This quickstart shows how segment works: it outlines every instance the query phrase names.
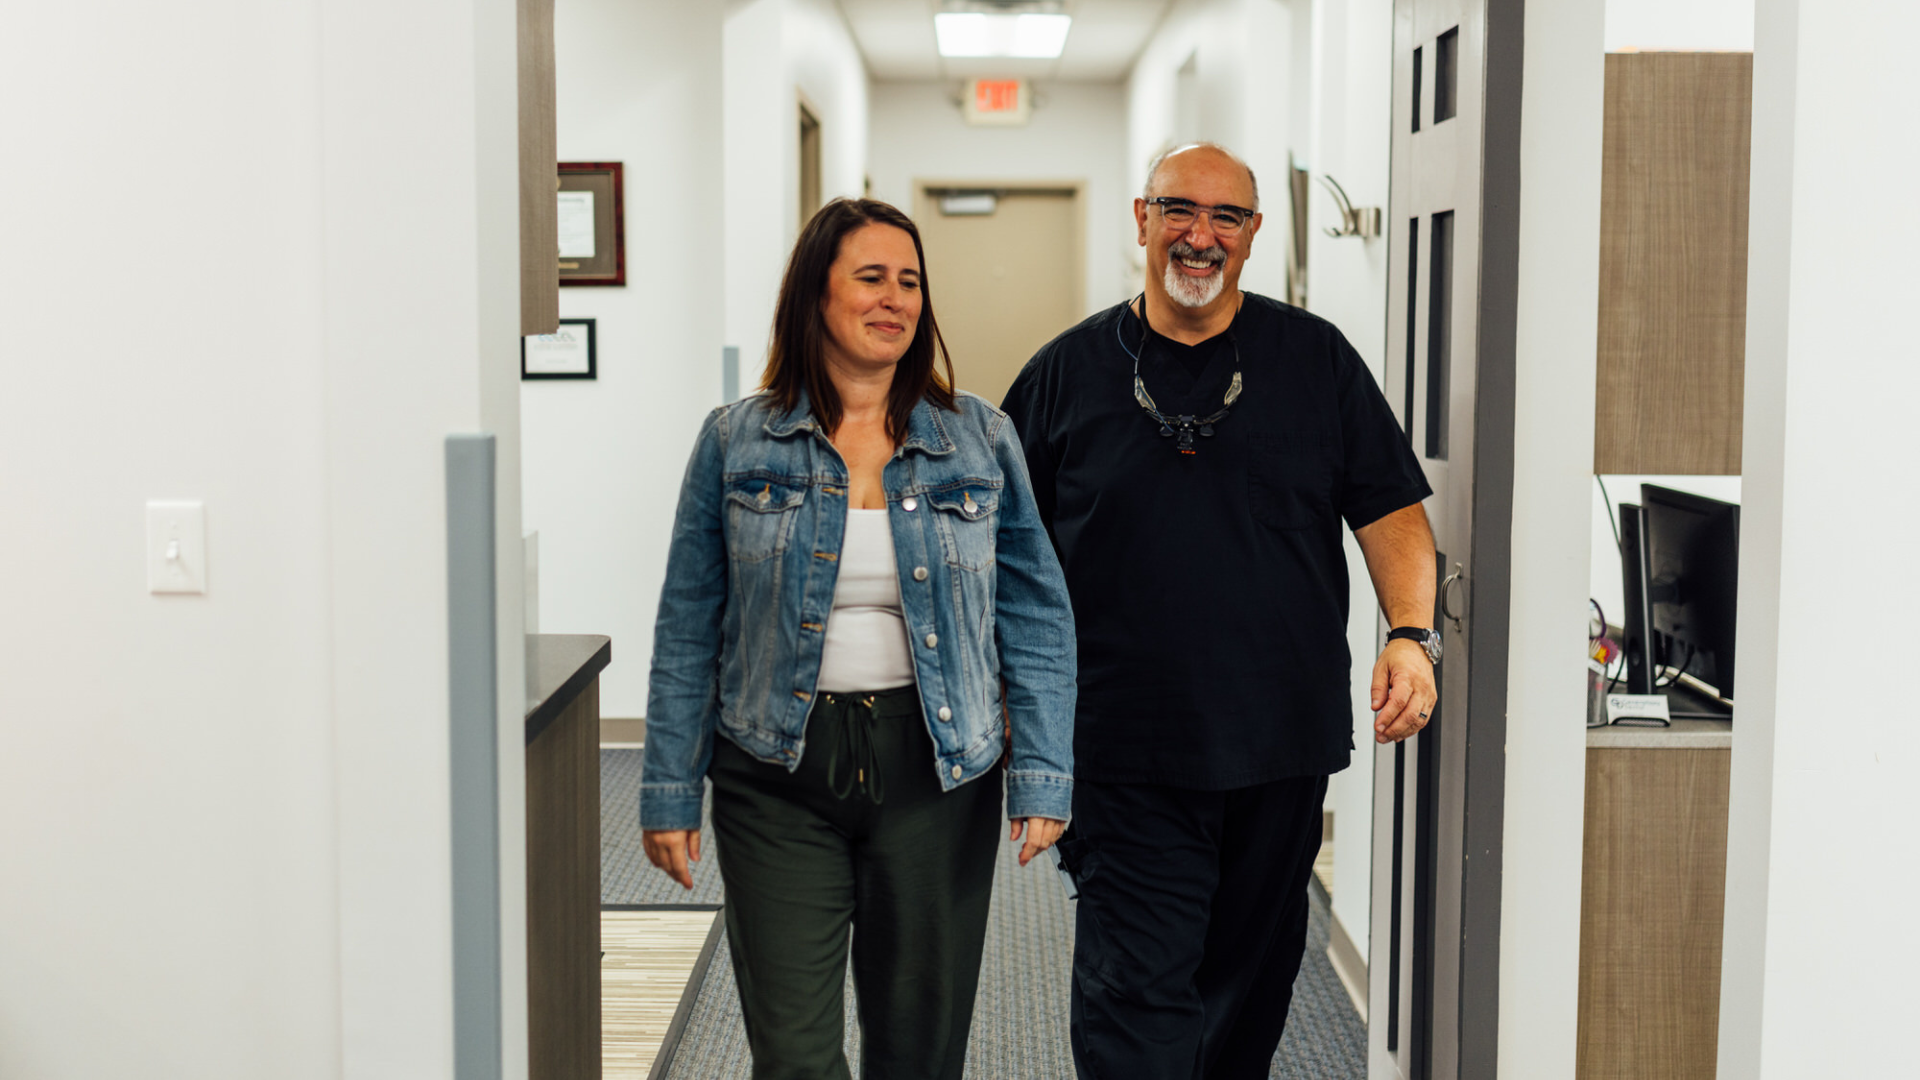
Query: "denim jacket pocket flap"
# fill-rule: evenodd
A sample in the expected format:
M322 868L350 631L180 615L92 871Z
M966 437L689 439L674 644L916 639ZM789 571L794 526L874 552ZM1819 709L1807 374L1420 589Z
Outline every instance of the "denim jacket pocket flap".
M804 499L806 487L786 480L755 476L747 476L729 480L726 485L726 499L749 510L762 513L777 513L799 506Z
M926 495L927 502L935 509L958 516L969 521L977 521L991 515L997 507L998 489L984 486L978 487L953 487L931 492Z

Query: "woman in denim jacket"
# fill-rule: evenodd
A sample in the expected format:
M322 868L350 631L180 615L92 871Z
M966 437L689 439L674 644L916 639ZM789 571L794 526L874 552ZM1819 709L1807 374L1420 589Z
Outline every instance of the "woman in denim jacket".
M848 1078L842 1047L843 987L850 927L866 1077L960 1078L968 1038L996 856L1004 768L1006 809L1023 864L1054 843L1070 813L1076 646L1063 576L1034 501L1019 442L1007 417L978 397L957 391L931 309L919 233L908 217L884 202L837 199L805 227L785 272L763 393L712 412L699 434L680 497L655 637L640 814L649 859L688 888L699 855L703 778L711 778L727 929L757 1078Z

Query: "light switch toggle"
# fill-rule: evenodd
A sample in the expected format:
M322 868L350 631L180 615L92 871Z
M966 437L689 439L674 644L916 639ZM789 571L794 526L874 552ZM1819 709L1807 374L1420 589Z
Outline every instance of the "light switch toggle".
M201 501L155 500L147 502L147 574L149 591L155 594L178 593L203 594L206 590L206 557L204 505Z

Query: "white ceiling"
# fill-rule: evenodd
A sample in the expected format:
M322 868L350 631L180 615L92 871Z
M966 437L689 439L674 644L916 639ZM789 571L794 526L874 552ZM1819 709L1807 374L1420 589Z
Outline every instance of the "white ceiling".
M1056 59L1026 59L944 58L938 55L932 17L941 6L939 0L838 0L874 80L933 80L982 77L1017 77L1086 82L1109 82L1123 79L1158 24L1172 0L1069 0L1066 11L1074 18L1062 56Z

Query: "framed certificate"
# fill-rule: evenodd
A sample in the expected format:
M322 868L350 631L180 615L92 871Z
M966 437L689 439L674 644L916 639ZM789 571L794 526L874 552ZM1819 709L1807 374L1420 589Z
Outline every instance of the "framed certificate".
M597 364L594 319L561 318L556 332L552 334L533 335L522 338L522 380L557 379L597 380Z
M625 286L623 182L623 166L620 162L558 163L557 199L558 273L560 286Z

